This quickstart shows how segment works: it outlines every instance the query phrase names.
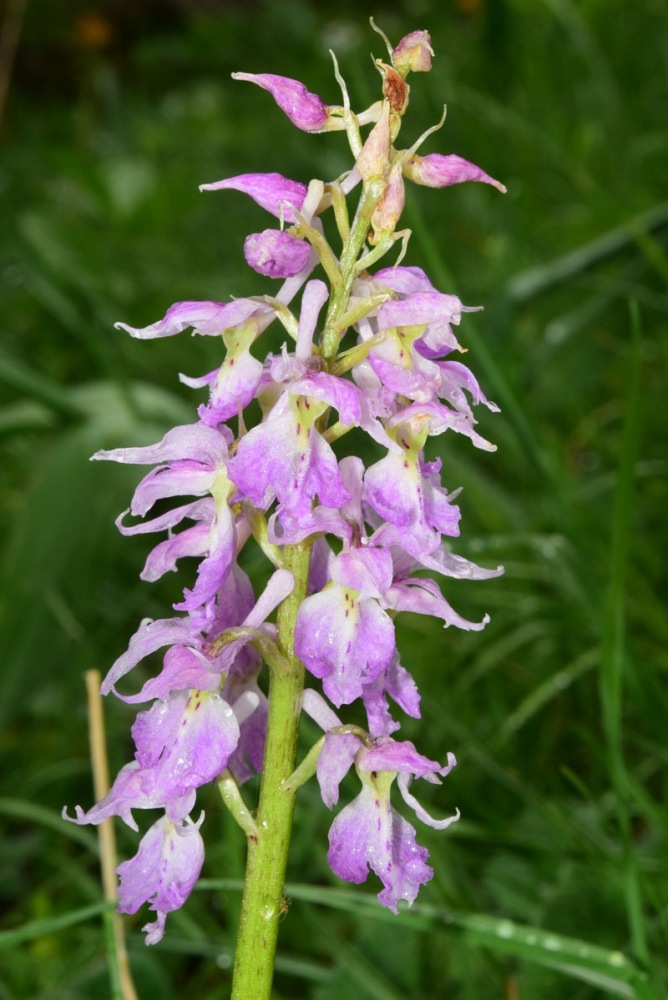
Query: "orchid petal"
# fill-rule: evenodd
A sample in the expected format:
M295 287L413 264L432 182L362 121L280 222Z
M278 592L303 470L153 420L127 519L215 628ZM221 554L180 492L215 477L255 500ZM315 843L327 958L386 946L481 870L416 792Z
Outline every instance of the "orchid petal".
M297 223L295 211L301 211L308 188L303 183L291 180L278 173L273 173L256 173L242 174L213 183L200 185L199 191L232 189L248 194L257 204L278 218L282 215L284 219L291 223Z

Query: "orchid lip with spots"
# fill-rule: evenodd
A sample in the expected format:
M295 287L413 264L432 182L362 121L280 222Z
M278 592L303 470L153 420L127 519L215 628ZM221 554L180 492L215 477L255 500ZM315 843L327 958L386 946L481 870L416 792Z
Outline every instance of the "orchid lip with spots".
M396 146L404 115L409 111L409 73L430 71L433 52L428 32L418 29L393 46L381 32L389 61L375 60L382 79L381 98L356 112L335 61L338 100L328 103L295 79L267 73L232 74L265 90L293 125L305 132L340 131L351 149L350 169L338 180L302 182L274 173L247 172L201 186L201 191L245 194L272 217L267 229L248 235L243 251L250 268L267 280L254 296L227 301L179 301L146 327L116 326L139 340L170 337L186 332L221 339L221 365L203 375L179 376L191 389L208 394L192 424L171 428L156 445L98 451L93 459L151 466L117 525L124 536L159 532L163 537L148 555L142 578L151 581L196 565L171 615L142 623L103 681L102 691L144 706L131 730L136 752L103 800L86 812L77 805L73 822L98 823L115 814L135 830L139 811L160 808L165 814L144 835L135 858L120 865L120 910L133 913L147 901L157 918L145 928L149 945L163 937L167 914L185 903L204 860L205 815L194 818L198 788L214 782L247 836L255 870L262 871L264 899L281 899L286 860L268 830L290 831L293 797L302 783L316 774L326 808L338 810L331 827L327 858L336 877L360 884L372 873L381 881L380 903L396 912L401 901L410 904L433 873L404 809L438 830L459 818L445 784L432 799L450 815L435 821L410 790L412 781L439 786L457 762L445 751L446 765L429 759L397 736L403 715L420 718L418 684L400 660L395 639L404 612L432 616L455 628L477 632L488 620L469 621L457 612L433 577L481 580L499 575L502 567L480 568L452 550L461 531L457 490L441 483L441 461L426 458L427 440L452 430L465 439L457 447L495 448L476 430L475 405L497 410L459 356L466 350L468 313L476 309L434 286L422 269L403 263L411 232L400 224L411 182L439 189L471 181L506 189L483 170L458 155L416 151L440 125L407 150ZM250 874L244 896L233 997L248 997L249 943L258 929L258 894ZM272 567L268 582L259 597L238 561L244 548L257 546ZM324 734L301 763L296 762L297 706L313 717ZM132 689L131 674L142 660L162 655L162 667ZM360 781L359 795L340 807L339 784L349 770ZM279 353L263 353L262 336L270 326L281 330L285 342ZM357 702L367 715L365 729L336 714ZM247 779L262 772L258 806L245 802ZM336 239L329 241L321 217L332 214ZM348 444L368 437L360 456ZM225 211L221 201L211 200L212 215Z

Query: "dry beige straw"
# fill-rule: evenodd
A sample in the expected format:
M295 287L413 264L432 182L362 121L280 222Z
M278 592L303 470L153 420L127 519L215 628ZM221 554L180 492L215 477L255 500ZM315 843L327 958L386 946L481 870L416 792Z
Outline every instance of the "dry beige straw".
M100 672L93 669L87 671L85 675L87 694L90 744L95 796L97 801L101 800L110 789L102 704L100 693ZM113 820L108 818L98 826L102 881L105 900L116 902L117 878L115 873L116 863L116 847ZM132 978L125 942L123 923L118 913L112 914L118 976L123 1000L137 1000L137 995Z

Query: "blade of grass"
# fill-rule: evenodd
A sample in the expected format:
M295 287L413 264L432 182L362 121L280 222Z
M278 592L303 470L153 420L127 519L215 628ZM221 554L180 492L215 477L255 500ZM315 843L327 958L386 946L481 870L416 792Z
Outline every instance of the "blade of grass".
M339 968L345 971L355 982L360 997L365 996L375 1000L402 1000L402 996L381 972L358 947L347 941L336 929L332 921L324 919L313 907L309 907L309 921L312 921L319 937L330 942L332 955L338 960Z
M599 103L602 113L609 113L616 108L620 100L618 85L605 54L580 5L570 0L542 0L545 5L568 33L569 40L575 50L579 50L580 56L587 67L588 77L595 85L599 95Z
M278 953L276 957L275 967L278 972L316 983L328 983L332 977L331 969L325 968L313 961L296 956Z
M40 920L33 921L16 928L0 931L0 950L5 950L16 947L28 941L61 931L75 924L85 922L107 911L111 904L105 901L52 917Z
M453 912L425 904L415 904L409 909L402 909L396 915L379 905L375 895L355 890L333 888L325 886L287 883L286 894L292 899L358 914L379 921L403 926L412 930L432 933L440 927L458 928L470 944L487 948L553 969L578 980L593 983L608 994L640 1000L657 1000L657 995L650 986L644 973L620 951L610 950L593 945L585 941L483 914ZM230 891L242 889L239 880L201 879L197 888Z
M663 202L638 215L580 247L545 264L523 271L512 279L508 287L508 297L514 303L523 304L584 272L635 243L641 243L641 237L660 229L668 224L668 202Z
M0 814L19 819L26 820L32 824L36 823L52 829L60 835L75 841L82 845L94 855L98 855L98 846L96 838L91 832L73 824L64 822L60 814L36 804L19 799L9 798L0 798Z
M560 481L556 470L549 461L547 450L540 446L530 422L527 418L514 390L485 340L478 332L472 317L466 317L467 339L491 389L491 395L498 402L530 459L553 486L555 497L560 495ZM406 209L406 214L409 219L414 238L418 242L437 285L443 288L452 287L453 283L451 276L441 257L437 244L424 218L415 198ZM507 305L499 304L497 325L507 323Z
M0 124L2 121L10 85L16 52L19 44L24 17L28 4L28 0L9 0L5 10L2 26L0 30Z
M587 650L565 668L552 675L534 689L505 720L492 741L492 748L497 749L516 733L526 722L549 702L560 694L575 681L597 665L599 659L598 650Z
M55 422L52 410L38 403L28 400L22 400L0 409L0 436L7 436L35 431L51 430L54 426Z
M649 967L650 960L643 914L641 889L632 840L631 819L631 787L624 757L622 722L623 677L626 657L625 624L626 599L625 590L630 541L633 533L635 478L640 428L640 322L637 304L631 304L631 338L625 422L623 428L617 485L614 502L608 589L602 625L600 687L603 726L606 739L611 781L614 790L617 817L623 844L626 902L633 954L645 967Z
M69 393L52 380L40 374L24 362L12 356L0 347L0 380L10 385L36 401L46 404L50 409L65 417L72 418L80 418L83 414L82 408L72 399Z

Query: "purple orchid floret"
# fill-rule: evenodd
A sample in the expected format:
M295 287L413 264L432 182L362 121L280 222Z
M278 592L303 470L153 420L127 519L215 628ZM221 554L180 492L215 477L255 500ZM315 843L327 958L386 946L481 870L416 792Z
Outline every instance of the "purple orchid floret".
M158 944L164 934L166 915L182 906L199 878L204 858L204 845L199 830L204 817L204 813L196 823L186 819L183 823L174 823L165 816L156 822L144 836L135 857L120 864L117 869L120 880L118 893L120 913L135 913L146 901L157 915L156 920L142 928L146 933L146 945Z
M173 336L191 327L194 333L204 336L213 336L221 334L227 330L245 324L252 315L271 313L271 309L262 302L251 299L237 299L229 303L184 301L177 303L170 307L162 320L144 328L134 328L120 322L115 324L115 328L123 330L138 339L153 339Z
M308 91L304 84L294 79L272 74L251 74L238 72L232 74L233 79L252 82L269 92L276 102L296 127L304 131L315 132L322 131L329 120L328 109L320 97Z
M191 790L215 779L223 770L237 746L240 734L238 720L231 706L216 692L194 690L173 692L166 701L158 701L147 711L139 713L131 731L137 748L135 757L143 771L150 772L152 786L160 789L165 802L181 797Z
M138 826L131 810L136 809L154 809L166 806L162 790L151 779L151 775L144 771L136 760L122 767L107 795L86 813L78 804L75 808L75 817L70 817L64 809L63 818L71 822L98 825L113 816L118 816L132 829L137 832ZM170 817L175 821L185 818L192 810L195 800L195 792L192 788L182 796L170 800L167 804Z
M303 183L291 180L278 173L250 173L236 176L212 183L200 185L199 191L226 190L235 190L247 194L260 206L278 218L282 217L289 223L298 222L294 211L301 212L307 193L307 187Z
M117 660L104 682L103 691L108 691L111 685L131 670L142 659L166 645L171 645L164 656L162 672L157 676L148 679L136 695L115 694L127 703L142 703L156 698L166 701L172 692L193 689L218 691L228 671L243 676L259 669L259 657L248 645L252 638L250 632L228 643L218 652L212 652L213 645L229 627L239 624L247 628L265 632L273 638L273 626L265 625L265 620L294 587L293 575L284 570L277 570L256 602L247 576L236 564L218 592L213 617L205 622L198 622L195 616L144 623L132 639L128 651Z
M229 431L215 429L202 423L173 429L158 444L144 448L133 448L99 452L92 458L142 464L165 462L146 476L136 489L130 509L131 513L142 516L160 499L185 493L197 494L212 491L217 502L187 505L144 525L122 529L127 533L171 529L185 517L194 518L199 524L158 545L149 556L143 572L144 578L157 579L165 572L175 567L176 560L186 555L204 556L198 568L195 586L185 591L183 601L174 605L176 610L194 610L212 599L227 576L235 558L237 542L237 522L228 502L235 490L226 473Z
M170 497L188 495L200 496L209 493L220 473L224 471L227 461L229 443L234 439L228 428L216 429L200 423L173 428L156 445L98 451L92 456L92 460L109 460L127 464L158 465L155 469L144 478L136 489L129 509L133 515L143 517L158 500Z
M365 494L370 507L386 522L379 527L374 536L375 543L389 546L400 544L413 555L433 552L439 547L442 535L459 536L460 509L451 503L451 499L446 492L423 475L418 457L407 452L402 456L391 454L368 468L365 475Z
M369 329L369 335L386 330L405 328L422 328L413 334L415 351L429 359L440 358L454 350L462 350L452 329L452 325L459 325L463 313L479 311L482 307L464 306L458 297L438 292L422 269L415 267L397 267L377 271L369 286L375 289L388 288L400 296L383 303Z
M168 817L175 822L181 822L192 810L195 800L195 788L214 779L223 769L239 743L239 720L234 710L216 693L197 691L180 691L169 695L166 701L157 701L150 710L139 714L132 730L137 749L134 761L122 768L108 794L86 814L78 805L74 822L98 824L116 814L133 829L138 830L132 810L164 808ZM259 699L254 696L249 713L259 704Z
M379 603L385 592L390 589L392 580L392 563L389 551L368 548L344 553L333 560L330 570L332 584L321 592L306 598L299 610L295 632L295 649L309 671L323 680L323 690L335 705L349 704L362 695L363 686L370 683L390 664L395 648L394 624Z
M168 538L156 546L148 556L141 578L148 580L158 579L165 572L175 569L175 561L185 556L197 556L202 559L197 568L196 580L192 589L184 588L184 600L173 605L175 610L195 611L213 600L233 568L238 541L247 534L248 527L242 514L237 520L226 501L233 490L228 481L227 489L217 506L207 505L206 515L194 526Z
M401 300L390 300L382 305L378 314L378 331L399 327L421 325L447 325L459 323L462 311L468 311L456 296L442 294L438 292L425 291L414 293ZM455 340L453 347L458 347Z
M168 572L176 571L178 559L187 556L203 557L209 548L209 536L215 516L215 504L212 498L207 497L173 509L153 519L130 526L123 525L123 518L130 512L124 511L116 521L116 525L121 533L125 536L168 530L171 536L152 550L140 575L141 579L153 582ZM185 520L193 520L195 524L175 535L171 533L173 528Z
M242 438L235 456L229 463L229 475L243 495L257 507L265 511L276 497L286 509L297 514L310 511L312 501L317 495L326 506L338 507L347 501L348 494L340 478L336 458L331 447L313 426L319 412L307 398L285 394L271 412L271 419L258 425Z
M387 605L391 610L412 612L442 619L445 627L452 625L467 631L478 631L484 628L490 620L486 614L481 622L471 622L459 615L444 598L436 582L431 579L414 577L396 582L386 596Z
M413 777L437 783L452 770L457 761L450 753L445 767L419 754L411 742L399 742L387 737L370 738L358 730L346 732L337 717L322 711L315 692L306 692L303 708L327 729L317 763L317 774L324 803L331 809L338 801L340 783L353 764L363 786L358 796L337 815L330 830L328 860L333 872L344 880L359 884L366 881L370 868L382 880L384 888L379 895L380 902L396 913L400 901L413 902L421 885L431 879L433 871L427 863L428 851L417 844L415 830L392 806L390 800L391 787L396 777L401 796L422 822L437 829L445 829L459 818L459 812L442 820L433 819L409 791Z
M237 416L255 398L263 377L263 364L251 354L250 350L260 331L257 321L251 318L245 326L228 331L222 335L226 350L225 360L219 368L198 379L190 378L181 374L179 380L193 388L210 387L209 403L198 406L198 416L203 424L216 428L225 421Z
M436 401L423 402L419 401L411 404L388 420L388 427L392 429L397 428L410 428L410 434L417 435L427 427L432 436L445 433L448 429L467 436L477 448L487 451L496 451L496 446L485 439L474 430L475 421L465 413L454 411L448 407Z
M272 229L267 229L262 232L249 235L244 242L244 255L247 262L258 274L273 278L284 278L291 277L301 272L306 265L312 252L309 244L284 231Z
M410 336L407 331L390 329L382 343L369 352L368 363L379 378L383 386L394 394L398 394L417 401L430 401L439 393L442 382L442 374L435 363L423 357L415 348L412 341L416 338Z
M340 812L333 822L329 835L328 862L333 872L341 879L357 884L365 882L371 869L381 880L384 887L378 896L379 901L394 912L398 913L398 904L402 899L410 905L414 902L420 887L434 876L433 869L426 863L429 856L427 849L417 844L415 830L390 804L386 782L368 777L356 799Z

